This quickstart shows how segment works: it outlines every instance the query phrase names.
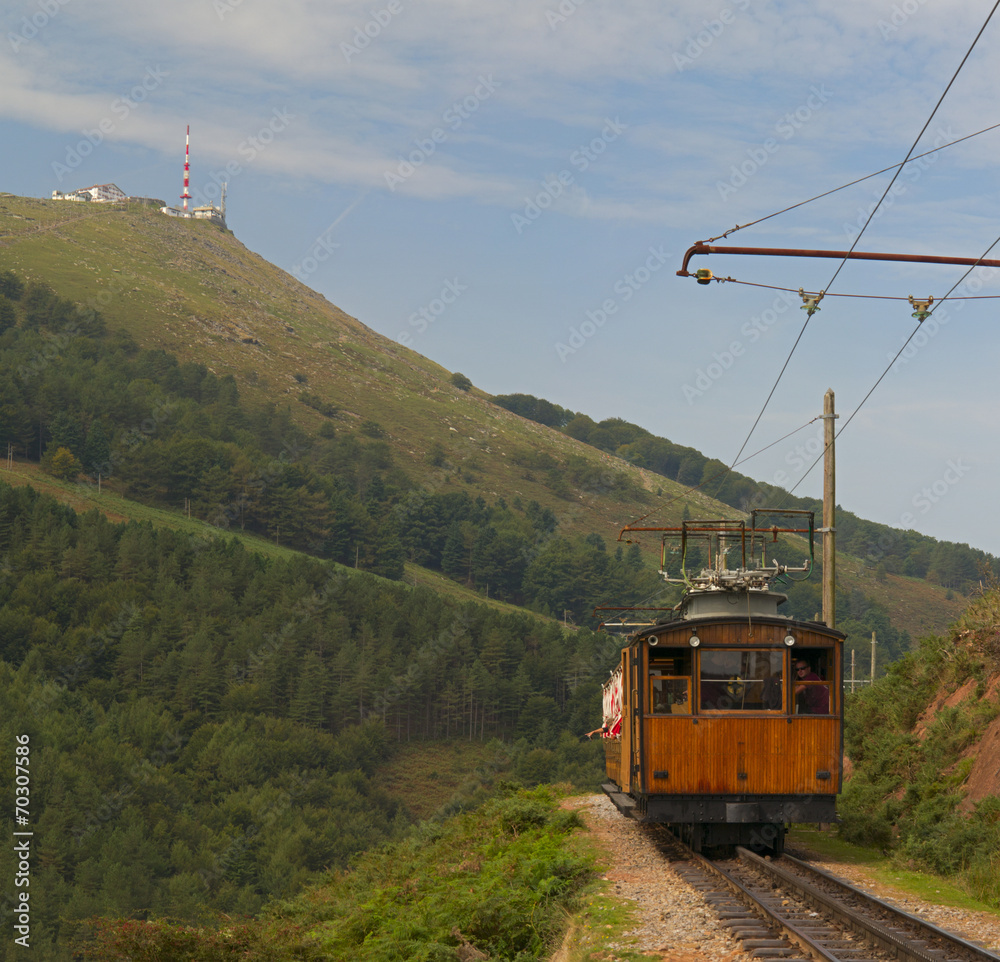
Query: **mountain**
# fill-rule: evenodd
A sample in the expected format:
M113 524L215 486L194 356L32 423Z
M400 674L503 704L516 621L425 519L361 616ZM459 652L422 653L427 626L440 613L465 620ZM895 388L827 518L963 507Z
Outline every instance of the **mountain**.
M209 222L168 218L140 205L126 207L33 200L0 194L0 265L26 279L45 282L63 297L97 309L110 328L125 327L143 347L159 347L185 360L204 361L217 376L233 374L243 395L289 404L295 421L316 432L326 419L316 406L335 413L336 422L381 433L403 465L420 482L433 487L442 484L441 466L476 476L475 489L488 497L517 496L560 510L568 528L615 538L621 526L650 507L648 492L661 488L673 495L683 489L494 406L483 392L453 386L450 371L373 331L282 271L249 251L228 231ZM610 478L597 484L612 487L619 477L628 479L629 495L606 499L599 490L554 497L544 474L568 454L580 457ZM711 502L695 494L691 505L705 510ZM585 502L568 513L567 500Z
M1 195L0 200L0 439L10 456L0 487L0 729L32 759L30 820L40 840L32 878L47 896L32 924L40 958L62 960L85 919L95 915L202 920L254 913L365 849L399 838L415 818L482 800L499 781L594 783L600 770L599 747L578 737L599 717L600 684L617 655L617 639L591 630L594 604L670 598L657 574L659 543L617 544L618 533L628 521L730 516L767 490L734 475L721 504L694 487L722 467L623 422L594 422L539 400L521 413L438 365L378 335L246 248L216 224L167 218L146 207L40 201ZM941 585L902 571L946 571L934 553L978 561L954 547L916 542L843 513L844 544L859 546L839 559L840 611L860 654L876 629L883 658L904 655L913 637L955 620L970 576ZM818 607L816 580L792 587L788 606L808 618ZM12 849L0 861L14 875Z
M327 429L381 439L412 483L408 499L458 490L493 501L535 502L555 515L560 536L598 535L612 545L625 524L648 513L659 524L677 524L686 510L688 517L733 515L733 509L684 484L615 455L616 450L643 464L643 438L604 447L513 413L432 361L376 333L285 272L246 249L228 230L207 221L171 219L142 204L112 205L37 200L0 194L0 268L50 286L61 296L99 311L109 329L124 328L144 349L159 348L185 361L203 363L218 377L232 376L242 398L281 405L296 426L311 434ZM858 592L885 608L896 627L912 636L943 629L960 613L963 602L945 587L895 570L877 571L861 557L853 561L841 540L840 588L845 599ZM641 544L648 563L658 564L659 545L654 539ZM629 603L635 598L597 598L594 602Z

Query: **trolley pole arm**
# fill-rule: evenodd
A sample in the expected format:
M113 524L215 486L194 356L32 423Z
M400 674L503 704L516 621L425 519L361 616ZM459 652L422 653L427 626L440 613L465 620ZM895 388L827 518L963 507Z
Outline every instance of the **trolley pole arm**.
M903 262L968 266L977 266L1000 267L1000 260L992 259L930 255L848 251L743 247L710 245L703 242L697 242L687 250L684 256L681 269L677 272L677 276L694 276L688 269L690 258L697 255L722 254L749 255L783 257L808 257Z

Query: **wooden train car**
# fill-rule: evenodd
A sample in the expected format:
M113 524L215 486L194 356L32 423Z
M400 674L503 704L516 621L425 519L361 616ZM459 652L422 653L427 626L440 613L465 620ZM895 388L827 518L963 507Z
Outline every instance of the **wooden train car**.
M632 633L604 690L606 773L605 791L621 812L639 820L669 824L697 851L739 844L780 852L788 822L835 822L835 800L842 783L842 634L819 622L792 620L777 613L786 596L768 588L774 576L793 570L748 558L748 550L764 542L762 532L738 522L687 522L678 530L686 549L694 537L705 536L716 557L697 577L684 576L686 590L681 603L662 620ZM735 546L742 562L730 570L724 561ZM765 531L776 539L777 527Z

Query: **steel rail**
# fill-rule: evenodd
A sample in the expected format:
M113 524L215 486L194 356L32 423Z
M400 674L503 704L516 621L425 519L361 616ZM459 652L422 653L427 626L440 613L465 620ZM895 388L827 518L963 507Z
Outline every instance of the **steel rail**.
M993 259L914 254L882 253L876 252L766 248L710 245L703 242L698 242L685 252L681 269L675 273L679 276L694 276L687 270L691 257L698 255L721 254L793 257L831 258L839 259L885 261L965 266L977 266L1000 267L1000 260Z
M783 885L801 895L838 922L869 938L882 949L910 962L941 962L940 953L914 945L911 939L894 931L886 926L856 914L834 897L820 891L799 877L745 849L738 848L737 853L743 859L766 874L781 881ZM850 897L904 925L916 929L922 935L946 944L962 953L962 958L996 962L998 956L964 939L900 909L893 907L845 881L787 854L782 856L806 874L817 876Z
M748 866L778 884L790 897L812 904L824 919L866 941L876 953L881 952L904 962L941 962L945 957L952 962L996 962L1000 957L977 945L878 899L837 877L787 854L782 857L802 872L860 902L865 908L855 910L797 875L780 867L780 861L768 861L738 846L735 854ZM733 934L745 942L745 949L760 948L753 955L777 958L788 955L788 949L780 949L780 939L801 949L805 957L830 962L843 962L835 946L827 947L827 943L840 941L828 930L821 934L810 931L820 922L819 917L802 926L768 905L766 896L759 895L720 865L694 852L675 835L668 833L672 845L683 851L685 861L700 877L718 880L747 911L758 918L761 929L777 933L777 940L747 942L759 938L759 933ZM677 873L701 891L726 925L738 926L750 921L749 915L737 917L722 904L703 887L716 882L697 882L678 864ZM888 925L864 916L865 909L889 919ZM894 930L891 925L897 925L905 931Z
M764 904L748 889L711 861L699 854L688 850L689 858L707 874L719 879L738 899L752 911L762 917L766 924L794 943L809 957L821 959L825 962L842 962L838 957L816 942L807 934ZM932 962L941 962L938 958Z

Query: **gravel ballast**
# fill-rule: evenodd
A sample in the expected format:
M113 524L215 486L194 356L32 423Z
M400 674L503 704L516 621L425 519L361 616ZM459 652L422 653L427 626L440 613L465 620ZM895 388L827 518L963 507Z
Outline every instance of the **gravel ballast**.
M653 836L637 823L621 815L604 794L572 798L567 805L579 812L591 834L606 854L607 878L615 895L634 904L637 925L621 942L606 945L610 960L616 950L632 950L672 962L750 962L750 956L719 922L700 894L677 875L657 847ZM899 907L995 952L1000 948L1000 915L935 905L875 882L870 876L855 867L816 861L818 866Z

